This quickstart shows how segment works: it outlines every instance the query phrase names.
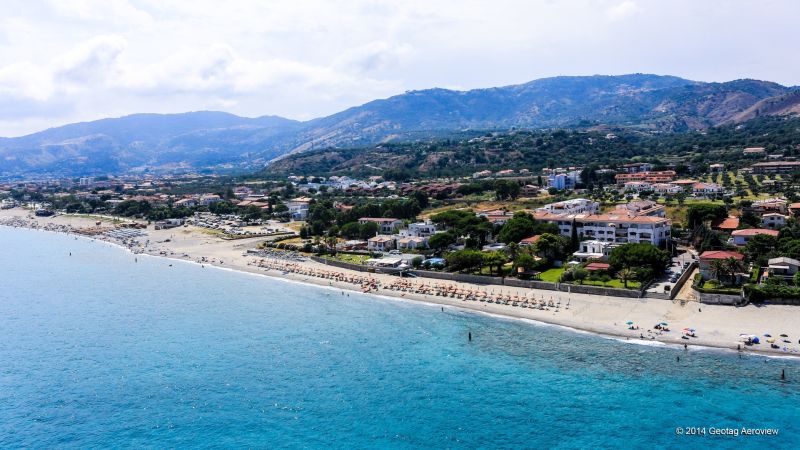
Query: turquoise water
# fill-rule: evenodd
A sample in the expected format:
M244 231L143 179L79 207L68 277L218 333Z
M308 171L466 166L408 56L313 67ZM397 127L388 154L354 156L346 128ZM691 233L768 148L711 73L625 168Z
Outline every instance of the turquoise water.
M0 448L128 447L485 448L708 446L731 448L798 448L800 444L800 364L793 360L768 359L718 352L646 347L519 321L500 319L450 309L339 292L162 259L132 255L109 245L50 233L0 228ZM676 427L726 427L777 427L778 437L675 436ZM779 382L780 369L786 369L789 382Z

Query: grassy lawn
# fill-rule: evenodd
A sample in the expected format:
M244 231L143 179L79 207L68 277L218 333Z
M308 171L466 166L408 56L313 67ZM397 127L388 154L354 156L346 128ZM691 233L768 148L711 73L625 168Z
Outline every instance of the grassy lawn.
M565 268L552 268L540 274L541 281L552 282L554 283L559 282L561 276L565 270ZM625 288L623 282L618 279L614 278L606 283L600 281L584 280L583 285L587 285L622 289ZM641 283L634 281L628 281L628 289L640 289ZM573 282L570 284L578 284L577 282Z
M561 276L565 269L563 268L552 268L540 274L540 278L542 281L553 282L559 282Z
M337 253L335 256L325 255L324 258L331 259L353 264L364 264L367 259L370 259L370 256L366 255L351 254L341 253Z

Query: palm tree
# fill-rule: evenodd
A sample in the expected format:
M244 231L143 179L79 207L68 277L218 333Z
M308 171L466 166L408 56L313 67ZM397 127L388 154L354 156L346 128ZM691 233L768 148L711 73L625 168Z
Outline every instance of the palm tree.
M725 272L729 275L731 283L733 283L737 272L738 273L744 271L744 266L742 262L733 257L730 257L722 261Z
M626 267L624 268L623 268L617 272L617 276L623 283L625 288L627 288L628 287L627 282L635 277L635 272L630 268Z
M727 272L727 268L724 260L715 259L711 263L709 269L711 274L713 278L719 281L722 279Z

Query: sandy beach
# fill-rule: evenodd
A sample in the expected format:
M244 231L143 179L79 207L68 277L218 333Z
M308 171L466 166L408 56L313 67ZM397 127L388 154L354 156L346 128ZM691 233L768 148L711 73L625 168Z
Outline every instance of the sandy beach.
M92 237L124 246L132 252L196 262L203 265L220 267L338 289L426 302L456 308L553 324L635 342L711 347L777 355L800 356L800 309L794 306L778 305L737 307L701 304L691 301L682 306L679 301L622 298L498 286L483 286L457 282L356 272L324 265L307 259L299 261L276 254L273 258L249 255L245 252L263 241L264 237L233 240L225 240L205 230L190 226L156 231L151 224L145 231L147 235L122 241L100 234ZM0 211L0 224L50 230L56 232L73 233L81 229L95 228L95 232L114 229L112 219L66 215L47 217L34 217L30 211L16 208ZM761 345L744 346L739 334L752 334L760 337ZM772 350L764 334L772 334L780 348ZM696 336L684 339L681 329L694 328ZM655 330L654 325L666 322L670 331ZM632 322L635 329L631 330L627 322Z

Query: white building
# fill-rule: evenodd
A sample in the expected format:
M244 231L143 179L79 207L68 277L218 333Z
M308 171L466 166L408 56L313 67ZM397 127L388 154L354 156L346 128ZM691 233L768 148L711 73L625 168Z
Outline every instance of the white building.
M550 174L548 177L548 186L560 190L573 190L580 179L580 171L570 171L572 172Z
M627 191L640 193L643 192L650 192L654 190L652 184L647 182L641 181L629 181L624 184L624 190Z
M307 197L299 197L288 201L285 203L291 216L293 220L304 220L307 218L311 199Z
M209 206L210 204L222 201L222 199L219 195L215 194L205 194L199 197L199 204L205 206Z
M428 246L428 241L427 237L413 236L401 236L396 239L396 245L399 250L412 250L416 249L425 248Z
M431 222L420 222L409 224L407 228L399 231L401 236L418 237L429 237L436 233L437 231L436 225Z
M762 227L772 229L780 229L784 227L789 216L777 213L767 213L762 216Z
M358 219L359 224L363 224L371 222L378 224L378 229L380 234L393 234L397 230L403 225L403 221L399 219L393 218L373 218L366 217Z
M577 260L582 262L592 260L607 260L611 252L616 245L614 243L597 240L587 240L581 242L577 252L573 253L573 257Z
M626 214L595 214L557 215L548 213L538 212L533 217L538 220L556 224L561 235L568 237L572 236L573 225L579 237L619 244L628 243L649 243L655 245L659 245L667 241L671 234L671 224L669 219L660 217L646 216L638 216L630 217Z
M665 217L665 207L651 200L639 200L623 204L618 204L615 209L614 213L626 214L631 217L638 216L648 216Z
M368 239L367 249L371 251L379 251L384 252L394 250L396 246L396 240L394 236L383 235L379 235Z
M715 195L723 192L725 190L723 188L715 183L707 183L697 182L692 185L692 194L699 197L704 196Z
M683 188L678 185L667 183L657 183L652 185L653 190L657 193L663 195L669 194L671 195L678 194L684 191Z
M578 198L560 202L552 203L536 209L537 212L544 212L561 215L578 214L593 214L599 211L599 203L583 198Z

